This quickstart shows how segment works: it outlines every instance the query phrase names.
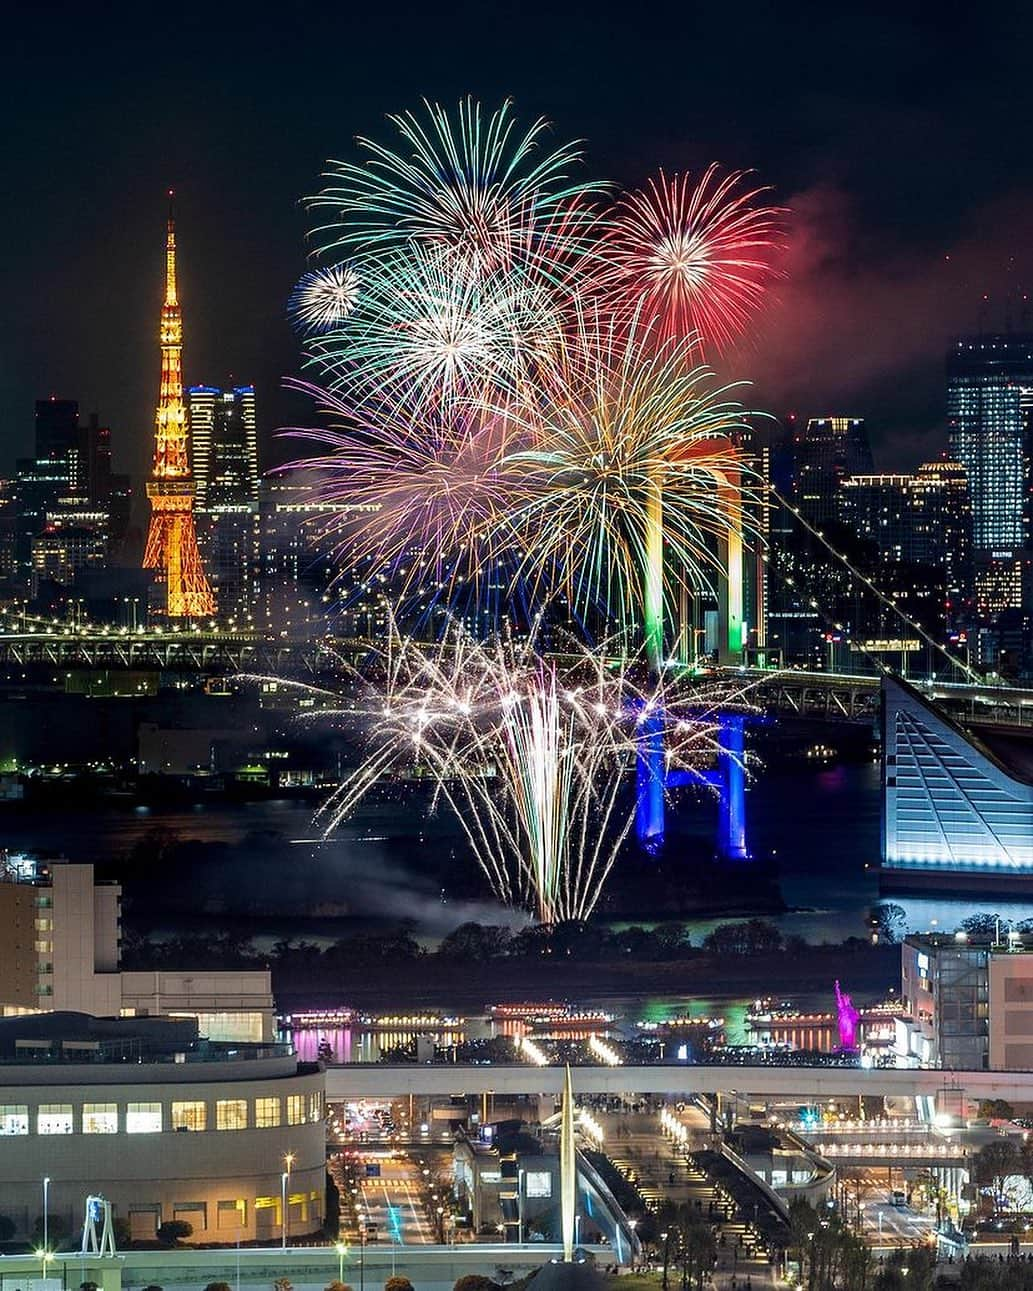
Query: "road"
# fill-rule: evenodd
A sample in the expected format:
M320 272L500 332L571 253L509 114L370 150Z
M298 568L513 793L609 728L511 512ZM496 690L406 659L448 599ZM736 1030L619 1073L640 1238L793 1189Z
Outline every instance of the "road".
M408 1157L396 1151L373 1151L350 1153L345 1157L336 1159L335 1180L339 1187L351 1193L354 1216L349 1239L358 1242L364 1234L367 1244L424 1245L436 1242L436 1235L422 1201L422 1181L420 1168Z
M876 1245L897 1246L928 1240L935 1227L934 1218L905 1206L896 1206L892 1203L888 1173L885 1167L850 1169L844 1180L847 1196L847 1215L856 1214L857 1201L860 1201L862 1220L865 1233ZM898 1177L893 1186L900 1187L902 1171L897 1171Z

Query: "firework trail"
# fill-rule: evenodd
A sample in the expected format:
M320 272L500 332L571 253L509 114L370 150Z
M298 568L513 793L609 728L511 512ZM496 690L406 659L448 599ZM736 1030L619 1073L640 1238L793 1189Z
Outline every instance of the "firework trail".
M530 906L543 923L588 919L634 822L635 803L629 788L641 722L662 720L668 765L702 773L720 750L718 714L730 706L749 707L748 690L738 685L698 685L677 696L652 682L643 690L626 661L573 647L570 654L548 662L537 655L533 638L522 644L500 638L484 644L455 628L434 647L422 647L393 633L378 670L382 680L339 714L353 721L360 712L364 746L363 761L320 810L327 834L350 816L375 783L415 763L435 778L436 796L450 806L496 896L505 903Z
M747 172L733 171L722 177L718 166L712 164L698 180L688 174L667 177L663 172L644 189L621 196L608 217L600 248L602 261L597 284L606 307L618 316L640 315L658 322L660 339L697 334L707 349L724 350L742 333L776 273L774 260L783 240L784 210L760 203L768 189L744 187Z

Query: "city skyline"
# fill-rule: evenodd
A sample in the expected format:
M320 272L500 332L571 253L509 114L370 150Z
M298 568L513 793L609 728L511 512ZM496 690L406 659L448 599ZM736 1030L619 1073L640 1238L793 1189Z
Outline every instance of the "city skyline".
M729 48L719 17L664 13L636 34L636 54L605 101L593 90L591 72L622 21L617 12L600 11L600 32L575 45L576 10L560 16L539 42L533 16L516 25L511 48L494 40L494 28L459 14L451 49L403 7L397 14L395 45L375 85L351 63L347 79L301 84L292 76L315 32L312 16L275 31L261 12L238 30L230 8L215 16L185 7L182 30L195 45L229 39L237 59L184 61L120 23L118 6L85 32L70 8L57 32L43 34L31 13L16 16L10 42L12 94L47 73L48 93L20 133L18 157L29 182L16 188L4 217L35 232L23 264L3 268L5 298L16 303L3 344L11 365L0 372L0 470L26 449L32 400L52 392L100 412L120 436L119 467L141 474L151 398L146 363L155 293L148 255L165 188L178 187L185 233L184 301L193 314L185 367L188 383L255 383L270 429L295 419L279 381L296 367L297 350L283 315L288 292L303 268L301 195L313 191L326 158L346 154L355 133L383 133L383 112L405 106L417 89L449 102L469 90L492 102L512 93L522 115L543 112L584 138L591 169L620 182L641 183L647 154L670 170L700 169L714 156L729 166L751 166L794 213L787 279L735 374L755 377L759 403L776 413L864 415L873 427L877 462L888 469L916 465L944 442L943 359L954 333L1003 327L1009 290L1013 323L1021 323L1023 284L1032 280L1021 239L1031 193L1014 160L1024 87L1002 70L1023 46L1029 16L1007 13L991 33L965 22L924 23L921 14L882 14L868 25L828 13L811 22L748 8ZM74 122L82 149L66 158L78 200L70 210L39 205L39 162ZM646 73L650 57L664 70L678 37L717 56L695 60L687 84ZM162 87L175 68L184 81L182 131L168 135ZM89 94L73 93L67 72L89 61L118 76L93 78ZM382 40L381 18L364 12L347 44ZM812 72L831 55L838 60L835 90L816 82ZM90 329L78 300L112 311L104 329ZM141 78L131 69L145 42L157 73ZM112 118L114 86L137 110ZM940 102L938 70L952 67L952 94ZM320 17L324 43L343 35L335 18ZM734 110L719 90L729 76L737 83ZM767 66L769 42L776 40L783 61ZM65 255L74 223L77 254Z

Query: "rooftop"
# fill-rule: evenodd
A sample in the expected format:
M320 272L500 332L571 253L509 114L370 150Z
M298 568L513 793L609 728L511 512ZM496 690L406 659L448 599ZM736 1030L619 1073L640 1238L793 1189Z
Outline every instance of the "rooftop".
M221 1063L290 1056L293 1048L286 1044L257 1044L214 1042L199 1037L197 1021L193 1018L136 1017L130 1018L99 1018L77 1012L51 1012L0 1019L0 1064L173 1064Z

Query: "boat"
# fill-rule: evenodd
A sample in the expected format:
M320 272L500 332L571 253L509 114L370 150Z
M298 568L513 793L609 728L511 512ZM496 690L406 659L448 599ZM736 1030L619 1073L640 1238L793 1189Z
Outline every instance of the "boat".
M494 1022L502 1024L509 1023L520 1023L535 1028L549 1028L553 1030L571 1030L580 1031L607 1027L615 1021L615 1015L602 1010L576 1009L569 1004L553 1002L531 1003L501 1004L490 1006L488 1012Z

